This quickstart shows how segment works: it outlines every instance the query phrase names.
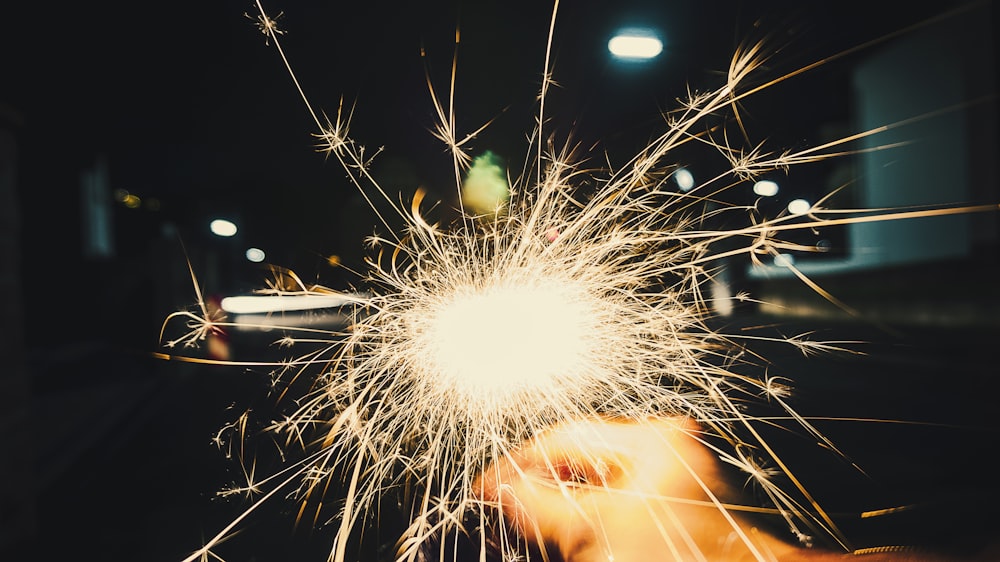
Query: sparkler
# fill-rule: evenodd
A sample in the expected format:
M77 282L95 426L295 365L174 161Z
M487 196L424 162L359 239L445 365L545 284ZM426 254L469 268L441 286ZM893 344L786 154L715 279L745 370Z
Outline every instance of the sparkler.
M853 141L881 133L881 127L818 146L778 154L728 145L726 114L737 120L740 101L796 73L751 87L768 55L761 45L748 45L734 54L724 83L713 92L695 92L667 117L663 133L625 164L604 173L586 169L570 148L557 147L545 130L545 99L553 80L547 54L529 160L511 183L509 200L499 199L491 213L464 209L454 225L432 224L419 191L407 209L371 175L361 147L350 136L351 113L341 105L332 121L317 111L298 88L319 132L320 148L343 167L374 210L376 197L387 205L406 227L369 240L375 251L364 279L371 294L357 296L348 330L286 326L283 345L313 348L281 366L274 383L284 398L294 398L295 409L269 428L282 441L285 454L304 451L283 471L258 482L247 467L247 482L225 493L260 494L248 509L186 560L221 559L215 548L264 502L281 495L301 502L299 520L316 522L331 481L342 479L345 487L329 558L341 562L349 558L348 540L376 511L384 495L407 489L409 523L396 546L396 560L424 560L428 546L452 531L469 533L479 542L481 559L496 548L505 559L517 560L522 544L490 521L504 518L484 495L480 475L512 459L515 449L547 428L571 420L611 417L643 424L650 418L683 415L725 445L714 450L722 460L739 467L771 498L772 508L802 540L819 533L849 546L828 515L757 430L757 420L740 403L761 399L784 408L803 430L835 451L836 448L784 402L788 389L772 380L740 375L733 367L740 350L739 338L710 328L712 299L704 294L722 258L748 255L755 262L791 249L809 249L781 238L788 230L996 209L996 206L883 211L877 213L835 211L817 203L804 215L757 218L756 209L742 206L709 207L719 195L761 173L847 154ZM721 173L687 191L672 188L676 168L668 158L680 145L701 144L727 158L729 166ZM439 119L435 135L449 147L459 191L472 160L451 109L427 82ZM168 344L194 343L229 325L208 315L183 312L192 331ZM299 86L281 45L282 32L258 1L256 22ZM286 296L336 293L299 282L297 287L275 286L268 292ZM837 345L795 337L785 340L805 352L833 349ZM749 217L745 226L716 231L706 225L725 216ZM302 396L284 396L296 381L311 379ZM835 297L800 272L797 275L838 305ZM791 483L790 489L774 484L776 472ZM713 495L708 502L726 514L728 509ZM231 426L238 434L245 430L245 416ZM553 9L549 45L558 9Z

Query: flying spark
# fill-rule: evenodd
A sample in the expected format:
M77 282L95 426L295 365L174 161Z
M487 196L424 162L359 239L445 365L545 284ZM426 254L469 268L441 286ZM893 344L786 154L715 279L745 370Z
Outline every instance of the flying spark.
M571 148L558 147L543 128L548 122L543 106L553 78L547 55L537 119L523 173L511 181L509 196L494 214L464 210L454 225L431 224L419 192L405 208L369 174L369 158L350 136L350 112L341 107L331 122L298 90L317 125L319 148L341 164L365 198L383 200L406 227L369 240L376 251L363 278L368 293L356 297L348 328L341 332L287 325L282 345L311 348L276 372L274 386L296 406L270 427L289 459L286 470L260 481L252 464L243 470L247 483L223 493L254 496L253 505L186 560L222 559L215 551L259 505L278 496L301 502L300 521L318 520L330 482L342 479L345 490L334 519L338 530L329 557L336 562L350 559L349 542L377 512L383 497L406 489L408 523L393 553L396 560L425 560L429 547L456 530L478 537L481 559L493 548L505 559L518 560L524 544L496 527L495 498L483 491L483 477L514 458L516 449L552 426L578 419L612 418L644 423L651 417L686 416L726 446L715 451L722 460L739 468L771 498L771 507L805 543L816 533L849 544L828 515L757 431L757 420L741 404L759 399L784 407L806 432L836 451L836 447L785 404L786 387L771 379L754 379L732 369L743 348L738 338L711 329L712 297L705 294L724 258L743 255L757 262L804 248L781 237L788 232L856 222L894 220L940 214L996 210L996 206L856 212L828 210L821 199L801 214L762 218L753 206L718 206L718 196L737 185L750 186L761 173L848 154L856 141L885 131L880 127L811 148L774 153L731 146L729 128L740 120L736 109L744 98L799 72L762 83L758 79L769 53L756 43L736 51L722 85L710 92L694 92L666 117L664 131L624 165L603 172L587 168ZM690 142L721 154L730 165L722 172L677 192L671 153ZM451 104L444 104L427 78L439 122L435 133L451 150L458 192L473 159L455 126ZM192 345L233 325L203 309L203 314L180 312L168 319L187 318L189 333L168 343ZM296 86L300 85L280 44L283 33L258 1L258 27L281 56ZM297 281L296 286L276 285L266 292L283 296L332 294L337 292ZM793 336L785 341L807 353L837 346ZM743 226L718 230L708 225L738 216ZM805 282L838 305L836 298L799 272ZM246 418L227 428L244 439ZM287 396L305 378L309 389L297 395ZM779 473L792 483L787 489L773 483ZM711 497L721 514L730 509ZM451 556L440 546L441 560Z

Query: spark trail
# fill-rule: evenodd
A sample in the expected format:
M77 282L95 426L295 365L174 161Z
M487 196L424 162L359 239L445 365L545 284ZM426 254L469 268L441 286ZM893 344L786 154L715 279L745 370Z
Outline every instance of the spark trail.
M368 201L381 200L407 227L393 232L388 217L378 217L388 232L369 241L376 250L362 279L369 293L357 301L348 329L338 333L283 326L290 335L281 343L310 349L282 367L274 384L281 389L308 378L309 391L291 398L296 408L270 426L290 459L285 470L258 481L251 465L245 469L247 483L226 493L260 493L248 509L186 560L222 559L216 550L262 503L282 497L300 502L299 519L315 523L331 481L343 482L342 506L334 517L338 530L328 558L337 562L350 559L349 540L372 518L384 496L408 489L409 526L397 542L396 560L425 560L428 546L456 530L477 537L483 559L490 548L512 561L520 555L520 539L488 522L501 518L477 488L478 477L494 462L509 460L518 446L553 425L572 420L605 417L643 422L651 417L686 415L726 446L715 451L725 461L739 467L762 489L796 535L831 537L849 550L848 540L757 430L758 422L741 404L762 399L784 407L787 389L770 379L749 377L731 369L742 349L738 335L719 334L708 325L714 312L705 290L722 258L744 255L758 261L801 246L781 239L788 231L873 220L894 220L938 214L996 210L996 206L849 212L814 206L807 215L760 219L754 207L707 207L722 193L764 172L844 155L856 140L883 132L881 127L812 148L776 153L730 146L727 129L737 122L740 100L798 72L760 84L758 73L769 56L763 45L751 44L735 52L723 83L714 91L694 93L666 116L663 133L625 164L606 171L588 169L572 147L558 147L546 130L545 100L554 75L549 60L559 3L553 9L536 122L523 172L511 181L511 198L493 213L479 215L465 209L456 223L441 226L428 221L420 192L404 207L370 175L364 153L350 136L350 112L341 106L332 122L309 103L282 48L282 32L258 1L257 25L282 59L318 129L319 148L339 162ZM673 187L671 152L693 142L728 159L727 170L683 193ZM444 101L427 78L438 121L435 135L450 148L458 190L471 160L465 137L456 132L452 94ZM189 320L190 334L168 343L192 344L226 325L205 314L177 313ZM271 293L309 295L331 291L299 282L298 288L275 287ZM793 336L786 341L808 353L834 345ZM786 407L805 433L836 450L810 423ZM705 225L731 215L742 217L743 227L715 230ZM775 470L792 484L785 489L774 484ZM800 273L799 277L836 303L834 297ZM245 416L232 426L238 436L246 426ZM439 545L442 560L450 557L448 549Z

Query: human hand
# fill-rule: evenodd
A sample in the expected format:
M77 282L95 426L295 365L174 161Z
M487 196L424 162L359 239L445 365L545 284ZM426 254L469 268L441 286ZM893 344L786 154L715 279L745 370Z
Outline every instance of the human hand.
M540 434L508 457L485 468L475 486L482 500L497 507L507 526L517 532L531 548L541 550L548 559L567 562L736 561L792 561L929 562L945 559L905 552L885 552L859 556L849 553L813 549L790 543L760 529L728 503L735 495L722 473L717 455L699 440L700 428L690 419L677 417L622 421L599 419L567 422Z
M511 525L531 545L567 561L649 562L651 552L663 552L663 560L768 560L790 548L742 524L722 502L731 493L720 474L718 462L708 448L696 439L698 428L690 419L676 417L633 421L591 420L570 422L548 430L514 453L511 457L484 470L479 487L483 498L496 504Z

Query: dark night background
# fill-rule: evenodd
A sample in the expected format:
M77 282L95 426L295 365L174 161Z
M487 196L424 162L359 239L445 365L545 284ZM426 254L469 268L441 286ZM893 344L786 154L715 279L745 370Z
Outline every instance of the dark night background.
M209 440L237 408L267 409L267 372L153 360L162 319L195 303L184 248L207 295L245 293L262 286L269 273L239 256L246 245L265 249L269 263L293 269L306 281L348 290L377 220L336 163L315 151L314 126L275 49L255 27L248 2L24 2L5 7L0 82L0 361L0 436L0 560L179 561L242 510L243 502L213 496L238 474ZM833 315L827 303L786 279L759 280L748 288L788 305L786 312L743 307L724 321L729 329L766 325L767 334L817 330L819 338L867 341L866 356L803 358L785 348L767 349L770 373L793 379L806 415L915 420L932 425L832 424L822 426L870 472L866 480L804 452L799 461L822 497L850 512L915 502L919 508L884 522L844 521L861 546L897 541L972 548L996 526L997 484L988 463L998 443L994 351L1000 330L997 220L972 218L967 247L960 253L818 279L860 314L860 320ZM766 37L781 49L765 70L775 76L849 48L869 43L965 5L968 10L920 29L950 29L935 37L989 65L966 70L967 191L959 203L1000 202L996 168L995 3L623 0L561 3L553 49L556 88L548 103L554 131L622 159L642 146L687 89L716 88L738 43ZM297 3L275 0L264 5L279 21L285 51L314 108L334 115L340 99L353 108L352 137L371 153L383 147L371 170L389 191L410 195L420 185L449 205L453 183L449 158L429 131L435 121L423 71L427 68L439 92L446 92L457 23L461 29L456 112L461 132L498 118L472 145L520 161L532 120L552 5L541 1ZM893 38L860 49L746 102L751 137L777 147L807 147L852 124L851 70L894 42ZM322 560L331 534L292 528L293 508L278 501L220 551L227 560ZM115 202L109 208L113 251L100 257L87 254L80 177L103 169L109 194L123 190L143 200L135 210ZM604 44L615 27L635 20L660 28L666 50L656 62L627 68L609 59ZM814 196L828 169L820 166L791 175L787 195ZM235 240L212 238L206 222L217 215L232 218L242 227ZM233 344L264 349L266 341L251 339ZM327 265L334 254L347 268Z

